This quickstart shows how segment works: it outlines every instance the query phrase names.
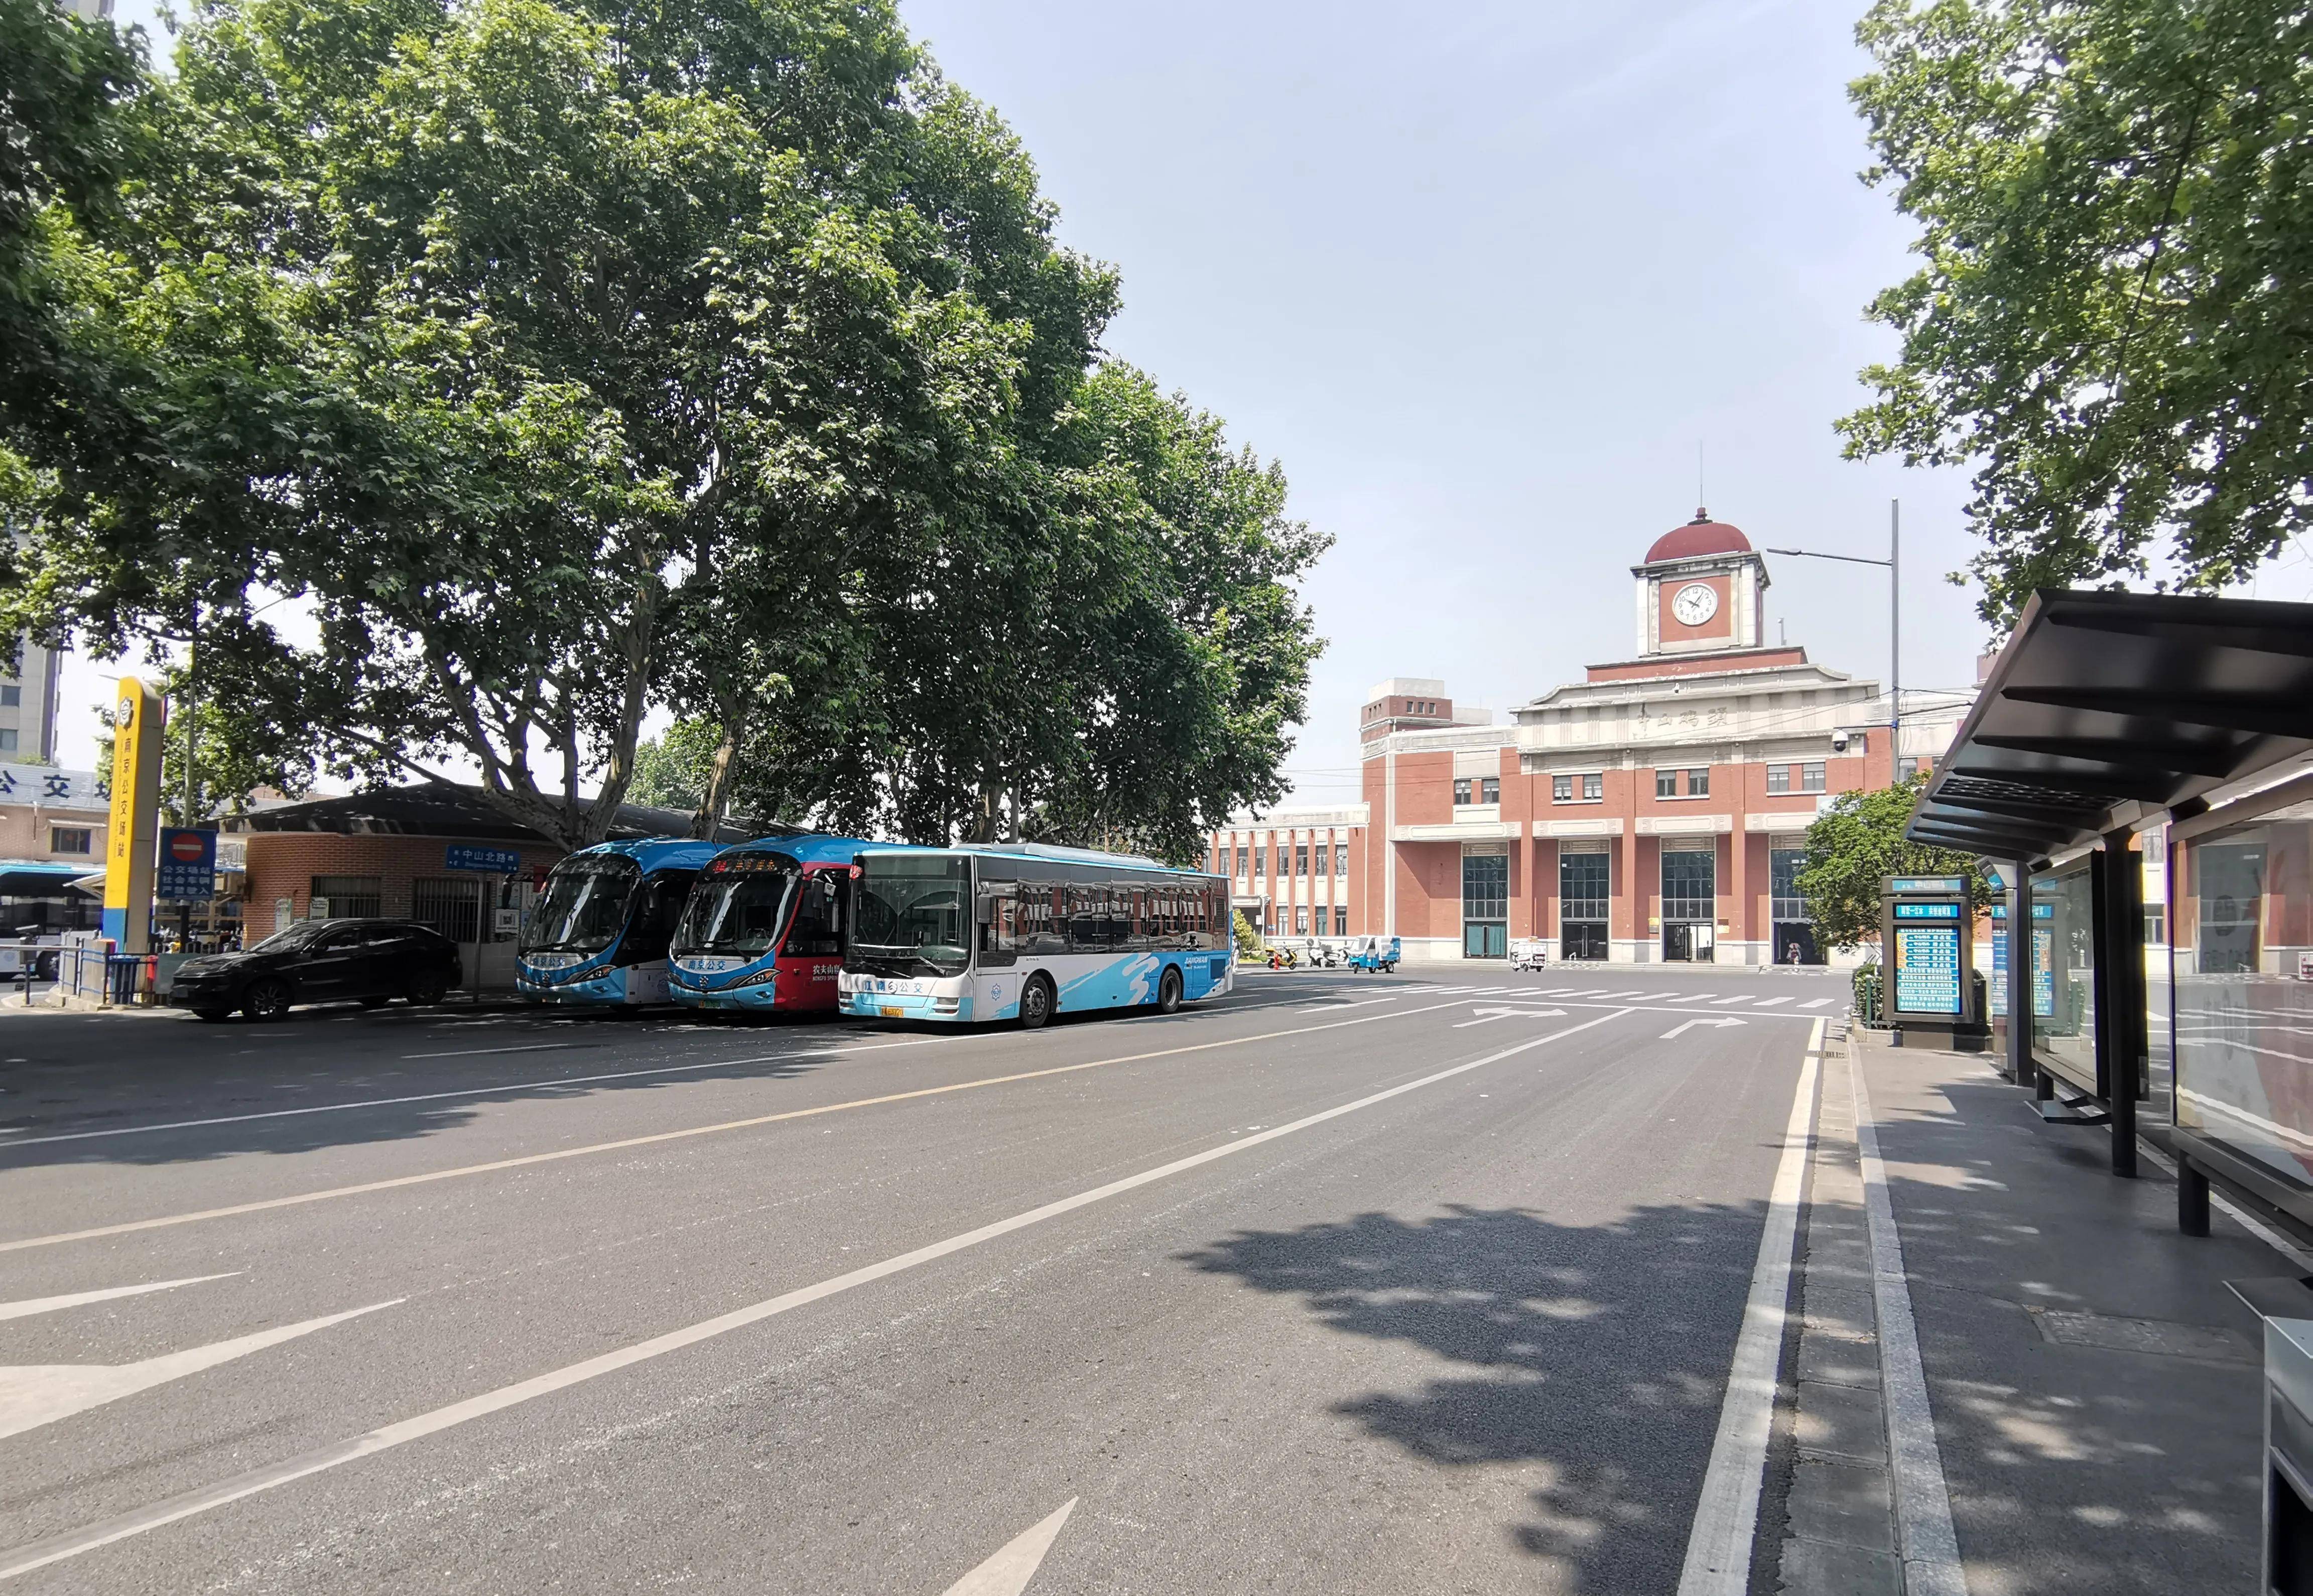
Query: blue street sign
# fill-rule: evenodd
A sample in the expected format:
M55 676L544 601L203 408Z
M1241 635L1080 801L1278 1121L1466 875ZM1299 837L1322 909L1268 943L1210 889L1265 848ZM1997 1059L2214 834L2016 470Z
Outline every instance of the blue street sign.
M207 829L163 829L160 834L158 864L154 883L154 896L161 900L207 901L214 898L217 831Z
M471 845L451 844L446 846L445 868L453 871L504 875L516 873L520 868L520 857L517 850Z

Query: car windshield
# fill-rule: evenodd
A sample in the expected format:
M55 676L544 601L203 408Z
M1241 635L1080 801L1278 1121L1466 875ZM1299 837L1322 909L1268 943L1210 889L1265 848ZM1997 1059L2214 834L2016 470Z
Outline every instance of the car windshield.
M610 947L620 933L640 872L634 861L617 855L576 855L555 866L543 893L533 906L522 930L522 952L566 951L592 954Z
M783 928L800 875L787 860L766 855L747 855L710 864L693 888L673 938L672 951L677 955L705 953L757 956L772 950Z
M253 945L247 951L277 953L300 951L311 945L328 927L330 923L323 921L306 921L295 924Z
M857 893L855 927L846 960L847 968L868 973L893 975L928 974L945 976L962 974L969 961L970 867L968 858L895 853L866 855Z

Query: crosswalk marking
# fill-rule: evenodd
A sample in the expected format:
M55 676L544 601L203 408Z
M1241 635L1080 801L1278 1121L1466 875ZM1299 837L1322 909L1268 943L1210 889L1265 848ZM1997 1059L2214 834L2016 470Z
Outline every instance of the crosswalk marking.
M1788 995L1762 999L1755 1006L1762 1008L1765 1008L1790 1003L1792 999Z
M1752 1001L1750 995L1737 995L1719 999L1713 1006L1725 1006L1748 1003Z
M1706 992L1688 995L1671 1000L1677 1003L1693 1003L1701 1001L1713 997L1713 994Z
M1819 998L1800 1003L1798 1006L1803 1009L1815 1009L1828 1005L1834 1000L1826 998Z

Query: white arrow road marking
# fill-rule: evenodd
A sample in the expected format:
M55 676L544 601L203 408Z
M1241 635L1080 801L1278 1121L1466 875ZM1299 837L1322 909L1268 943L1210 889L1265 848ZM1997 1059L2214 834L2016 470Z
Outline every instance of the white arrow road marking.
M1534 1009L1488 1006L1476 1008L1475 1012L1478 1017L1467 1022L1458 1022L1452 1028L1460 1029L1488 1022L1492 1020L1511 1017L1563 1017L1565 1011L1557 1008Z
M1032 1580L1079 1498L1072 1498L1054 1513L1007 1544L986 1561L947 1589L943 1596L1019 1596Z
M5 1320L219 1279L232 1277L238 1271L207 1276L191 1277L9 1302L0 1302L0 1320Z
M397 1299L180 1352L122 1365L71 1364L0 1367L0 1439L14 1435L399 1302Z
M1685 1022L1666 1033L1660 1039L1674 1039L1687 1030L1699 1027L1718 1028L1744 1025L1746 1021L1730 1015L1694 1019Z

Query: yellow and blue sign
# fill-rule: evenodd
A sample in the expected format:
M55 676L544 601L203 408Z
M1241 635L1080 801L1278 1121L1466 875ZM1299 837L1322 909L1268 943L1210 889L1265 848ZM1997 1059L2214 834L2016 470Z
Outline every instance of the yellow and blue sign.
M113 760L101 932L121 952L150 952L150 927L158 823L164 715L163 696L138 678L122 677L115 700Z

